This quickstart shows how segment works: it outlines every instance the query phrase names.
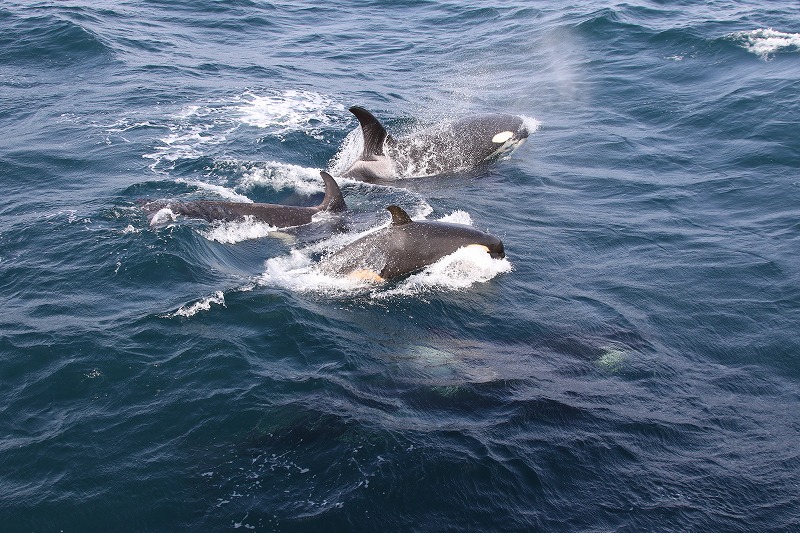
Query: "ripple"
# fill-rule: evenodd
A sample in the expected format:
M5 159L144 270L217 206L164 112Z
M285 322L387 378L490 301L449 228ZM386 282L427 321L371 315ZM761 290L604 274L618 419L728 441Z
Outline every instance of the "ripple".
M28 17L13 16L6 19L7 26L0 39L0 61L8 64L33 65L43 62L63 67L99 60L113 58L113 52L96 33L86 27L53 15L43 15Z

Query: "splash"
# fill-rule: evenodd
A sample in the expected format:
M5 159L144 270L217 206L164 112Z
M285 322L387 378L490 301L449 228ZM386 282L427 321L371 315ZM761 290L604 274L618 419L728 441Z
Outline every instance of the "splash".
M247 240L261 238L278 231L278 228L257 220L248 215L241 221L234 221L215 223L210 230L201 233L206 239L225 244L233 244Z
M157 123L152 119L136 120L134 126L127 123L113 126L109 131L118 133L140 127L157 127L167 129L167 134L159 138L152 152L142 156L153 161L149 168L155 171L163 170L164 163L174 163L180 160L214 156L221 151L218 146L225 145L237 129L244 125L262 129L266 135L283 139L288 133L300 132L321 140L325 130L340 121L344 107L328 96L310 91L290 90L262 95L250 90L223 101L188 105L168 117L159 118Z
M313 267L314 263L309 255L299 250L292 250L288 257L271 258L265 262L266 270L258 281L259 285L280 287L301 293L311 293L334 296L338 295L345 296L368 292L371 285L366 281L340 277L329 276L321 273Z
M191 317L198 313L198 312L210 310L212 304L220 305L225 307L224 295L222 291L216 291L213 295L202 299L201 300L190 305L183 306L173 313L164 316L164 318L185 317Z
M174 163L179 160L200 158L207 154L212 146L221 144L226 141L228 135L232 130L230 125L221 132L219 126L222 123L218 120L205 123L195 123L202 119L193 117L191 113L176 115L175 123L168 125L169 134L159 139L158 144L152 153L144 154L143 158L152 159L151 169L157 172L159 165L163 162Z
M471 216L466 212L461 210L457 210L437 220L444 222L460 224L472 226L473 222Z
M796 51L800 50L800 34L794 33L785 33L768 28L766 29L758 29L747 32L740 32L729 35L735 41L736 41L748 51L757 55L766 60L770 59L775 53L782 51Z
M153 215L150 220L151 227L160 226L173 222L177 220L177 216L171 209L167 208L162 208Z
M530 135L538 131L541 126L541 121L535 118L523 115L522 117L524 126L528 131Z
M485 283L500 274L510 272L513 268L511 264L506 258L500 259L493 259L483 250L473 247L463 247L426 268L420 272L412 275L399 283L395 288L373 294L377 298L382 298L398 296L411 296L437 290L462 290L470 287L477 283Z
M357 161L360 159L363 151L363 135L359 126L350 131L342 142L340 149L333 157L328 166L328 172L335 176L341 175Z
M259 186L268 186L277 191L288 189L307 195L325 190L324 184L320 177L319 170L280 162L271 161L243 169L243 174L236 186L247 191Z
M252 203L252 200L245 196L237 193L229 188L196 180L187 180L180 178L176 179L176 183L182 183L213 192L221 197L231 201L248 203Z
M322 138L321 132L338 120L339 114L344 110L344 106L335 102L332 98L315 92L299 90L288 90L279 94L265 95L259 95L249 91L236 98L240 103L234 108L239 120L248 125L270 130L273 135L281 136L294 131L303 131L318 139Z

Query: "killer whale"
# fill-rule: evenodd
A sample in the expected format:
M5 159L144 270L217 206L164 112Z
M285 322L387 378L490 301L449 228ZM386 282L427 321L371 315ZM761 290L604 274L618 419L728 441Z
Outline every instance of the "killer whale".
M392 220L389 226L368 234L360 238L321 260L315 267L325 275L346 276L380 282L403 276L418 271L463 247L470 246L479 246L494 258L504 258L505 253L502 241L497 237L467 225L436 221L414 221L400 206L392 205L386 208L391 212Z
M353 106L348 109L358 119L363 137L363 151L358 159L339 176L369 182L396 179L400 177L416 177L436 175L471 168L497 159L510 153L524 143L530 133L522 117L509 114L490 114L467 118L439 125L405 137L396 138L390 135L374 115L361 106Z
M162 209L168 209L173 213L192 218L204 219L211 222L216 221L229 221L244 220L246 216L279 228L283 228L303 225L311 222L313 215L323 211L338 212L346 209L346 205L339 187L331 175L321 170L320 174L325 184L325 195L321 203L317 206L305 207L274 204L220 201L196 201L176 203L166 202L153 202L143 205L143 209L147 212L150 220Z

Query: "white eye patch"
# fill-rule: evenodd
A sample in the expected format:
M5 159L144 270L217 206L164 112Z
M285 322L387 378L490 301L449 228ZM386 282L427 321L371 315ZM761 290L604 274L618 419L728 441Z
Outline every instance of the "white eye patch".
M513 132L509 131L504 131L497 134L492 138L492 142L500 144L504 143L513 137Z

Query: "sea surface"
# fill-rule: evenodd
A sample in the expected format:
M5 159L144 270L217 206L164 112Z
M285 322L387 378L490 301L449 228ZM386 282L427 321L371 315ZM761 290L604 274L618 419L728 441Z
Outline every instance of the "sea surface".
M795 1L480 2L426 1L3 0L0 17L0 530L9 532L160 531L799 531L800 518L800 5ZM339 179L349 210L341 216L323 214L306 226L281 230L256 222L216 224L180 218L149 222L140 201L212 199L315 205L323 195L320 169L337 175L357 156L360 135L351 105L367 107L397 136L463 117L498 112L522 115L533 132L524 146L496 164L434 177L406 177L386 185ZM508 256L502 261L461 251L416 274L381 286L321 276L312 267L321 257L389 220L389 204L402 205L413 217L466 223L502 238Z

